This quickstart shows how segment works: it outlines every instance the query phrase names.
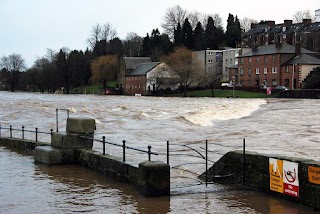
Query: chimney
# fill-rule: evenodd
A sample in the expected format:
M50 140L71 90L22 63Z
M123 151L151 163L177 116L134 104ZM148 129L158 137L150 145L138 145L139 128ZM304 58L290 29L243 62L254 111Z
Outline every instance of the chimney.
M301 45L299 42L295 44L295 53L296 55L300 55L301 53Z
M269 21L271 20L267 21L266 22L269 27L271 27L275 25L275 21Z
M258 24L255 23L251 23L251 29L257 28L256 27Z
M303 22L301 22L305 25L310 24L311 23L311 19L303 19Z
M292 25L293 21L291 20L284 20L284 26L288 27L288 26Z

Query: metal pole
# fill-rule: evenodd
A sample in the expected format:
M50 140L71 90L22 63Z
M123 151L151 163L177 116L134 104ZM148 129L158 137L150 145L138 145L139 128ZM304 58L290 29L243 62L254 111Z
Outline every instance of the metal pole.
M56 132L60 132L58 130L58 109L56 109Z
M151 146L149 144L148 149L148 161L151 161Z
M12 126L10 124L10 138L12 138Z
M105 155L105 136L101 137L103 138L103 155Z
M26 127L22 126L22 138L24 141L24 128Z
M53 134L53 129L50 129L50 133L52 137Z
M38 142L38 128L35 128L36 138L35 142Z
M245 157L245 145L246 147L245 143L245 139L243 139L243 185L245 185L246 176L245 178L246 170L246 166L245 168L246 165L245 160L246 162Z
M1 136L1 123L0 125L0 138Z
M169 141L167 141L167 163L169 166Z
M123 161L124 163L126 159L125 158L125 154L126 142L127 141L123 140Z
M67 110L67 119L69 119L69 114L70 110L68 108Z
M206 140L206 187L208 184L208 140Z

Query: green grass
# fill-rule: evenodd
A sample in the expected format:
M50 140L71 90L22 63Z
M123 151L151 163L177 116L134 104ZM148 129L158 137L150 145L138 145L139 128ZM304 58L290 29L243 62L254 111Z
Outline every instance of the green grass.
M239 98L266 98L266 94L264 93L254 92L250 92L238 90L220 90L216 89L215 91L214 89L213 97L234 97L232 96ZM212 97L211 91L209 88L208 90L204 90L194 91L187 92L187 97Z
M96 85L87 85L71 89L70 92L70 93L79 94L97 94L100 89L103 88L98 84L94 84ZM115 82L108 82L108 86L111 87L115 87L117 82L113 81Z

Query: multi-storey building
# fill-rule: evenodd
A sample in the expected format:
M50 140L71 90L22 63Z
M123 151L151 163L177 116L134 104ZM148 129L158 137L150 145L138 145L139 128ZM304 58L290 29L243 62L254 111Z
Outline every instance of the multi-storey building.
M262 85L271 86L276 87L274 86L282 85L291 89L302 88L302 82L313 69L320 66L320 60L310 55L314 54L314 52L303 48L297 43L295 47L285 43L284 44L278 43L271 45L261 46L254 48L249 52L239 56L238 71L238 80L241 85L250 87L259 87Z
M205 76L210 77L208 76L212 76L221 77L222 79L223 69L222 69L223 55L222 50L202 50L200 51L193 51L192 54L193 60L197 60L200 65L205 72Z
M311 23L311 19L304 19L302 23L293 23L292 20L284 20L285 23L277 24L273 21L267 21L261 24L252 24L250 30L242 34L242 41L241 43L242 47L246 47L253 48L263 45L267 45L279 43L286 44L294 45L298 43L302 45L305 48L313 51L320 54L320 22Z
M319 9L315 11L315 22L320 22L320 9Z

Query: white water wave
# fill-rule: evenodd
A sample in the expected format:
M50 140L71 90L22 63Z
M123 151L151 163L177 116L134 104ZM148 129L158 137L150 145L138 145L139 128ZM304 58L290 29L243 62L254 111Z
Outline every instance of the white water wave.
M182 116L186 120L191 123L195 125L204 126L212 126L215 121L228 120L237 119L242 118L248 116L255 111L259 109L262 104L266 104L266 100L256 100L244 100L241 102L234 102L226 103L211 107L204 107L198 110L193 111L189 112Z

